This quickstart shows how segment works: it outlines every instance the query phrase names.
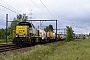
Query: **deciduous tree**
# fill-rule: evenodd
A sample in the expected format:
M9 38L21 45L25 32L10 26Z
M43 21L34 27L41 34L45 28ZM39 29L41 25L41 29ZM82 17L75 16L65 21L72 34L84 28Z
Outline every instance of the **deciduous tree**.
M74 30L73 32L72 27L66 26L66 40L64 40L68 42L74 40L74 32L73 34Z
M46 31L52 31L53 33L53 26L50 24L49 26L45 26L47 27L43 29Z

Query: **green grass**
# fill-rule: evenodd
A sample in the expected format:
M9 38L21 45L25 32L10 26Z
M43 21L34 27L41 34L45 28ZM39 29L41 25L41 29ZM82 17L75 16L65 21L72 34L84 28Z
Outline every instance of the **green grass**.
M63 43L65 42L59 42L46 45L37 45L28 51L23 53L19 53L18 51L18 53L14 53L8 52L9 55L5 55L4 57L4 55L0 55L0 60L90 60L90 39L86 39L88 40L73 41Z
M5 43L6 43L6 39L0 39L0 44ZM12 39L8 39L9 44L11 41L12 43Z

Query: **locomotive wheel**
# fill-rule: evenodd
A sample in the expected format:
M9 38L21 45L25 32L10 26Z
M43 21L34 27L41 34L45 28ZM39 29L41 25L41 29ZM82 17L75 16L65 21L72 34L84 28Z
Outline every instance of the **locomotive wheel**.
M31 45L34 46L35 46L35 43L36 45L35 39L31 39Z
M47 38L47 43L51 42L50 41L50 38Z
M14 44L17 46L30 46L31 44L31 40L26 38L14 38L12 42Z

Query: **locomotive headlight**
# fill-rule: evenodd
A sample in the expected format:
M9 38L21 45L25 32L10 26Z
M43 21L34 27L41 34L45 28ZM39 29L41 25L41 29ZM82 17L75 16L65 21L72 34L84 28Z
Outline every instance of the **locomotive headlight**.
M17 33L16 36L17 37L18 37Z
M24 36L25 37L26 37L25 33Z

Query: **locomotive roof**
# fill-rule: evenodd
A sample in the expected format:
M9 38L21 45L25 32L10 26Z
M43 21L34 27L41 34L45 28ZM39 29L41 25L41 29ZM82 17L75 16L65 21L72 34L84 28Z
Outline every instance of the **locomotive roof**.
M24 26L34 27L35 28L33 24L28 22L19 22L18 26L19 25L24 25L22 26L26 25Z

